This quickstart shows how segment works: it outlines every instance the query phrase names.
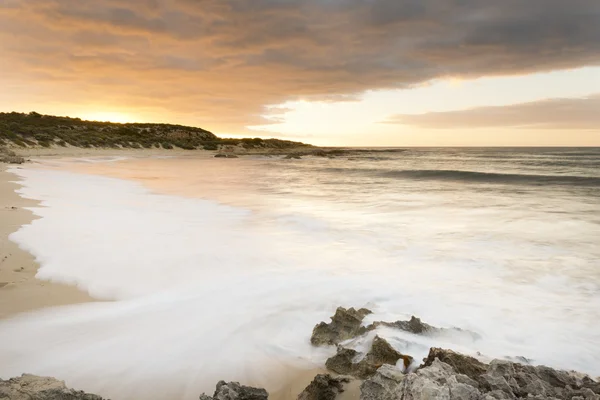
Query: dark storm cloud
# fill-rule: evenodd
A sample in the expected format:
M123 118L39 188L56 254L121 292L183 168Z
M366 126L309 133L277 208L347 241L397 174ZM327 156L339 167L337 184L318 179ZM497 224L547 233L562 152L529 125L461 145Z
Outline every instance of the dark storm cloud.
M305 0L146 0L125 2L113 0L86 1L74 0L0 1L0 72L13 81L20 80L33 88L40 76L46 77L42 85L54 79L61 82L61 92L77 101L84 86L86 98L103 96L106 91L118 90L124 102L142 106L163 106L182 112L193 112L205 116L206 122L237 129L242 125L259 123L262 106L302 97L315 98L355 94L369 89L402 88L440 77L474 77L535 72L600 64L600 0ZM106 77L120 76L122 83L116 86L106 85ZM149 90L159 98L147 98Z
M448 112L437 112L415 115L396 115L386 122L415 126L420 128L437 129L458 129L508 127L514 128L545 129L594 130L600 131L600 94L586 98L572 99L554 99L513 105L505 106L483 107L465 110Z

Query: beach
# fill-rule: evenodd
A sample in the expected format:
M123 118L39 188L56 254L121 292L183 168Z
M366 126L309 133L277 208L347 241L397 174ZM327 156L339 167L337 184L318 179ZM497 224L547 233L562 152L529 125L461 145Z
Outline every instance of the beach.
M0 227L0 320L20 313L48 307L92 301L92 297L72 286L35 279L39 265L31 254L19 248L17 244L9 240L9 235L19 229L22 225L31 223L35 217L27 208L39 206L39 202L22 198L15 192L20 188L16 182L18 177L6 171L7 165L0 165L0 219L2 223Z
M231 380L266 388L274 398L294 398L336 351L334 346L311 346L310 335L316 323L328 320L338 306L370 308L373 312L364 322L408 320L413 315L434 326L473 333L424 336L382 328L376 332L397 350L420 361L432 347L448 348L483 359L524 357L531 362L598 375L598 336L592 324L598 317L597 233L597 153L590 151L409 150L398 153L286 160L280 157L250 156L237 159L214 159L209 152L173 156L168 153L119 152L31 155L32 161L1 176L7 181L22 181L21 194L44 203L21 199L14 192L18 185L5 183L7 199L3 219L10 222L11 239L30 251L42 264L37 280L33 278L37 267L29 253L19 253L29 263L30 278L1 291L3 296L22 293L1 303L8 317L0 321L0 376L4 378L27 372L64 379L69 386L115 399L195 398L202 392L211 393L217 380ZM365 337L350 344L359 351L365 348ZM36 222L30 225L33 215L21 207L36 207ZM51 287L56 299L45 295ZM2 280L16 281L12 274Z

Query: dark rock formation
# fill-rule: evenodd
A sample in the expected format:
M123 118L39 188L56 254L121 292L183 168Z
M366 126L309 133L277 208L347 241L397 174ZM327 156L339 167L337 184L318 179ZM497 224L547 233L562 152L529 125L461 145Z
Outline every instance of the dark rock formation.
M314 345L331 344L338 344L342 341L356 337L381 327L393 328L420 335L455 334L466 335L473 339L479 339L480 337L477 333L457 328L438 328L423 322L419 318L412 316L410 320L406 321L399 320L394 322L378 321L372 323L366 327L362 326L362 321L366 315L371 314L370 310L364 308L357 310L353 308L347 309L339 307L329 324L322 322L314 327L310 343Z
M0 399L21 400L101 400L103 399L99 396L67 388L63 381L59 381L53 378L25 374L20 377L7 380L0 379Z
M240 158L236 155L234 154L230 154L218 153L213 156L216 158Z
M390 366L382 366L375 374L361 385L361 400L444 399L472 400L479 399L485 400L526 398L537 399L557 399L600 400L600 384L587 376L573 372L562 371L543 366L524 365L502 360L494 360L488 365L472 358L451 351L433 348L426 359L424 365L415 372L404 376L397 369Z
M382 326L392 328L398 329L415 334L424 335L428 335L448 333L462 334L467 335L474 339L479 339L480 337L477 333L453 327L454 328L437 328L421 321L421 319L414 316L413 315L409 321L399 321L393 322L377 321L371 324L366 329L370 331Z
M376 336L369 352L358 362L352 362L358 353L354 350L338 346L337 354L326 361L326 367L330 370L339 374L350 375L357 377L361 379L365 379L375 374L378 369L385 364L395 365L399 359L403 359L403 364L405 368L412 363L413 358L400 353L390 346L388 342L381 338Z
M383 365L372 378L364 381L361 385L360 389L361 393L360 398L362 400L394 400L399 398L396 392L403 387L401 384L404 380L404 374L399 370L393 366L389 365Z
M437 348L431 348L427 357L423 360L424 362L421 368L429 366L437 359L438 359L444 363L450 365L457 373L465 375L473 379L477 380L478 377L486 371L486 365L472 357L460 354L453 351Z
M336 311L329 324L322 322L315 326L312 333L311 342L314 345L324 345L322 344L333 345L338 344L343 341L363 334L368 331L362 325L362 321L366 315L371 314L370 310L363 308L356 310L352 308L347 309L339 307Z
M338 394L344 391L343 386L351 380L346 377L333 377L328 374L318 374L297 398L299 400L334 400Z
M25 162L24 158L19 156L14 152L13 151L3 147L0 147L0 162L14 164L21 164Z
M358 355L358 352L352 349L345 348L341 346L338 346L336 355L333 356L328 359L325 364L327 369L336 373L344 375L352 375L357 365L353 363L354 358Z
M286 156L285 155L284 159L300 159L302 158L301 155L297 154L290 154Z
M214 395L211 397L205 394L200 395L200 400L268 400L268 394L265 389L249 387L241 385L237 382L227 382L221 381L217 383Z

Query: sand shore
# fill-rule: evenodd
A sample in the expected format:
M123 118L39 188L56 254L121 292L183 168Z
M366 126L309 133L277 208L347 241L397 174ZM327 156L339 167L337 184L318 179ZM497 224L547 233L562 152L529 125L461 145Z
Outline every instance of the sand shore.
M0 164L0 307L0 319L12 316L18 313L25 312L45 307L79 303L93 300L90 296L74 287L66 285L42 281L35 278L39 266L32 255L21 249L13 242L9 240L9 235L18 230L21 226L32 222L36 216L25 208L38 206L39 202L21 198L15 191L20 187L16 182L18 177L7 171L8 165Z
M10 168L19 168L19 166L0 164L0 238L0 320L22 313L42 308L94 301L87 293L80 291L76 287L39 280L35 278L39 265L32 255L21 249L9 239L10 234L16 231L23 225L31 223L37 217L27 208L39 206L39 202L23 198L15 191L19 189L18 177L6 170ZM19 153L27 158L31 157L35 160L83 157L99 157L118 156L135 157L162 156L212 158L212 152L168 151L127 150L123 151L88 149L31 149ZM274 384L278 389L271 388L270 399L281 400L295 399L317 374L327 372L317 368L304 369L290 366L282 366L286 376ZM358 382L353 382L339 398L343 400L358 398Z

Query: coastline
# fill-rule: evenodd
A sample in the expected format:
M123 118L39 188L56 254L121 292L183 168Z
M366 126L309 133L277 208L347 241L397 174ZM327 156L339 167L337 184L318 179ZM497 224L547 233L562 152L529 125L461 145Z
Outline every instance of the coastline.
M23 225L31 223L35 218L34 214L26 208L40 205L37 201L22 198L16 191L20 185L14 182L19 178L8 171L9 165L0 165L0 219L2 223L0 227L0 320L11 317L17 314L43 308L94 301L89 295L73 286L39 280L35 277L39 267L33 255L23 250L15 243L10 240L9 236Z
M18 183L11 182L19 179L16 175L5 171L12 166L0 164L0 201L0 213L0 218L4 222L1 231L2 237L0 252L5 250L4 242L11 243L7 239L10 233L19 229L19 226L29 223L36 218L26 207L32 207L39 206L39 202L31 200L23 199L14 191L20 187ZM285 372L284 378L270 381L277 383L281 389L272 391L270 398L280 400L292 398L304 388L317 373L326 373L326 370L314 369L304 370L286 366L282 368ZM59 159L71 157L77 162L79 162L76 157L81 156L85 157L90 156L106 157L123 155L124 156L134 158L148 155L156 161L165 162L172 162L169 160L157 160L161 155L172 154L176 157L171 151L166 151L151 155L144 151L124 151L119 154L109 151L105 153L99 154L94 150L86 150L90 153L84 154L70 154L67 152L45 156L32 155L37 159L50 161L55 158ZM58 286L64 286L45 283L34 278L38 267L33 257L21 250L14 244L13 245L17 250L29 256L33 271L29 279L38 283L42 283L42 287L47 285ZM0 297L0 306L13 305L22 305L21 297L14 300L7 300L7 297ZM347 390L338 397L339 400L343 398L358 398L358 387L353 390ZM40 308L60 304L50 304L50 299L42 296L42 302L38 305L33 305L31 309ZM115 163L81 163L81 165L95 168L96 165L111 165L115 166L123 164L120 161ZM211 153L207 151L203 151L199 154L196 152L191 152L185 151L194 158L203 158L206 154L209 158ZM514 360L523 361L527 364L530 361L520 355L529 356L527 352L514 352L522 358L514 358ZM0 274L6 272L3 263L4 252L0 257ZM146 183L147 179L140 179L145 177L140 175L136 172L134 175L136 181ZM56 221L59 225L64 221L67 214L63 214L60 219ZM56 378L63 379L69 374L56 374ZM229 165L235 167L235 162L223 161L224 165ZM73 191L67 191L63 197L70 198ZM153 177L154 173L149 169L147 178ZM54 162L47 162L50 169L54 168ZM17 289L17 285L12 284L9 289ZM69 304L80 301L68 301L62 304ZM12 215L9 213L14 213L14 224L12 219L8 220ZM4 282L3 275L0 275L0 282ZM22 368L22 372L30 372L26 368ZM3 291L0 287L0 296L3 296ZM560 364L555 364L552 368L557 368ZM0 377L4 379L10 377L7 375ZM98 174L104 176L112 176L109 174ZM45 234L47 235L54 231L50 230ZM247 384L252 384L252 382L241 382ZM130 178L129 179L121 177L121 179L134 180ZM84 200L80 204L87 204ZM191 170L203 170L197 168ZM4 317L0 312L0 318ZM20 335L14 335L14 337L20 337ZM28 300L27 294L24 299ZM142 160L131 160L136 162ZM152 179L147 182L154 182ZM11 225L6 228L4 225ZM9 224L4 223L5 221L9 222ZM61 247L54 246L56 249ZM66 288L74 288L67 286ZM192 161L188 159L187 162ZM37 365L33 363L30 365Z

